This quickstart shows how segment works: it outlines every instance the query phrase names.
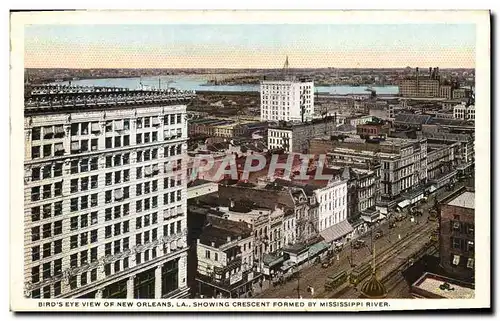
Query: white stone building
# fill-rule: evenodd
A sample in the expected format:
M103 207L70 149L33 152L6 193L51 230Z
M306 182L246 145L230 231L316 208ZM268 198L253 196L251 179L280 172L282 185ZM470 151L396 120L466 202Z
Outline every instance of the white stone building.
M453 109L453 118L457 119L466 120L475 120L475 106L473 105L467 106L467 104L463 103L459 105L456 105Z
M261 121L302 121L301 106L304 105L304 121L312 119L314 112L314 82L305 80L267 80L261 82L260 86L261 104Z
M25 167L24 233L25 243L24 268L26 296L36 298L142 298L186 297L188 289L186 283L186 191L185 168L181 163L186 152L187 130L185 102L192 98L192 94L170 91L132 91L116 89L91 88L77 89L55 89L56 94L49 94L47 90L38 90L25 104Z

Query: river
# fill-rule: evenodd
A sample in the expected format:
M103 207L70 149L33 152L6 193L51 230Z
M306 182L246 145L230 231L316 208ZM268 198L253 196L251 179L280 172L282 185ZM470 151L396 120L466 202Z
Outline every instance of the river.
M205 85L207 80L212 76L208 75L173 75L171 76L164 76L160 77L160 84L162 88L172 87L183 90L206 91L248 92L255 91L259 91L259 85L252 85L248 84L242 85ZM88 86L120 87L124 88L135 89L140 88L141 78L105 78L101 79L84 79L71 81L71 85ZM340 95L357 94L369 94L366 90L370 86L315 86L316 91L320 93L327 93ZM398 94L399 90L398 86L385 86L381 87L373 86L372 88L376 90L377 94L394 95ZM157 88L159 83L159 77L143 77L142 82L143 86ZM68 81L56 83L60 84L69 85Z

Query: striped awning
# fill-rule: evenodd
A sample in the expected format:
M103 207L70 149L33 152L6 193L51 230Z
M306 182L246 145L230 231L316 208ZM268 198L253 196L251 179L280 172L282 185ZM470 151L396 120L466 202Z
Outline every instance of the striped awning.
M55 126L55 132L56 134L60 134L64 133L64 129L62 125L58 126Z
M100 127L98 122L93 122L91 125L91 131L94 132L98 132L100 131Z

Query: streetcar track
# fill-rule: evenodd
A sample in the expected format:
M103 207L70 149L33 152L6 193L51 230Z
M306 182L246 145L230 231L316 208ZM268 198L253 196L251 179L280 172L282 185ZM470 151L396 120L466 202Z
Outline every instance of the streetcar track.
M434 228L432 224L428 225L426 224L416 230L411 234L397 242L398 247L390 247L384 251L384 258L377 262L377 266L382 266L394 259L394 256L399 254L403 252L408 249L414 241L419 240L423 238L429 238ZM349 282L346 285L334 294L327 297L333 298L337 298L342 297L349 292L352 294L356 291L354 286L353 288ZM359 284L369 276L367 276L359 280L358 284ZM369 260L368 260L362 264L369 264ZM407 263L403 263L395 270L398 270L400 266L401 266ZM413 254L419 251L420 250L416 250ZM395 272L392 271L388 273ZM323 293L328 295L328 293Z

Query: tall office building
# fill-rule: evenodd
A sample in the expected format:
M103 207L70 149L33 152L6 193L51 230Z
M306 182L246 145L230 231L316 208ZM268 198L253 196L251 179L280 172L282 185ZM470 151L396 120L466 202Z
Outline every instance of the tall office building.
M260 85L261 105L261 121L299 121L312 119L314 112L314 81L304 80L270 80L262 81ZM302 116L302 105L304 114Z
M181 162L186 153L187 129L185 104L195 93L172 90L154 91L132 91L114 88L51 87L45 86L32 89L25 102L25 185L24 216L25 253L24 257L25 295L34 298L143 298L186 297L188 290L186 280L187 238L186 223L186 191L185 168Z

